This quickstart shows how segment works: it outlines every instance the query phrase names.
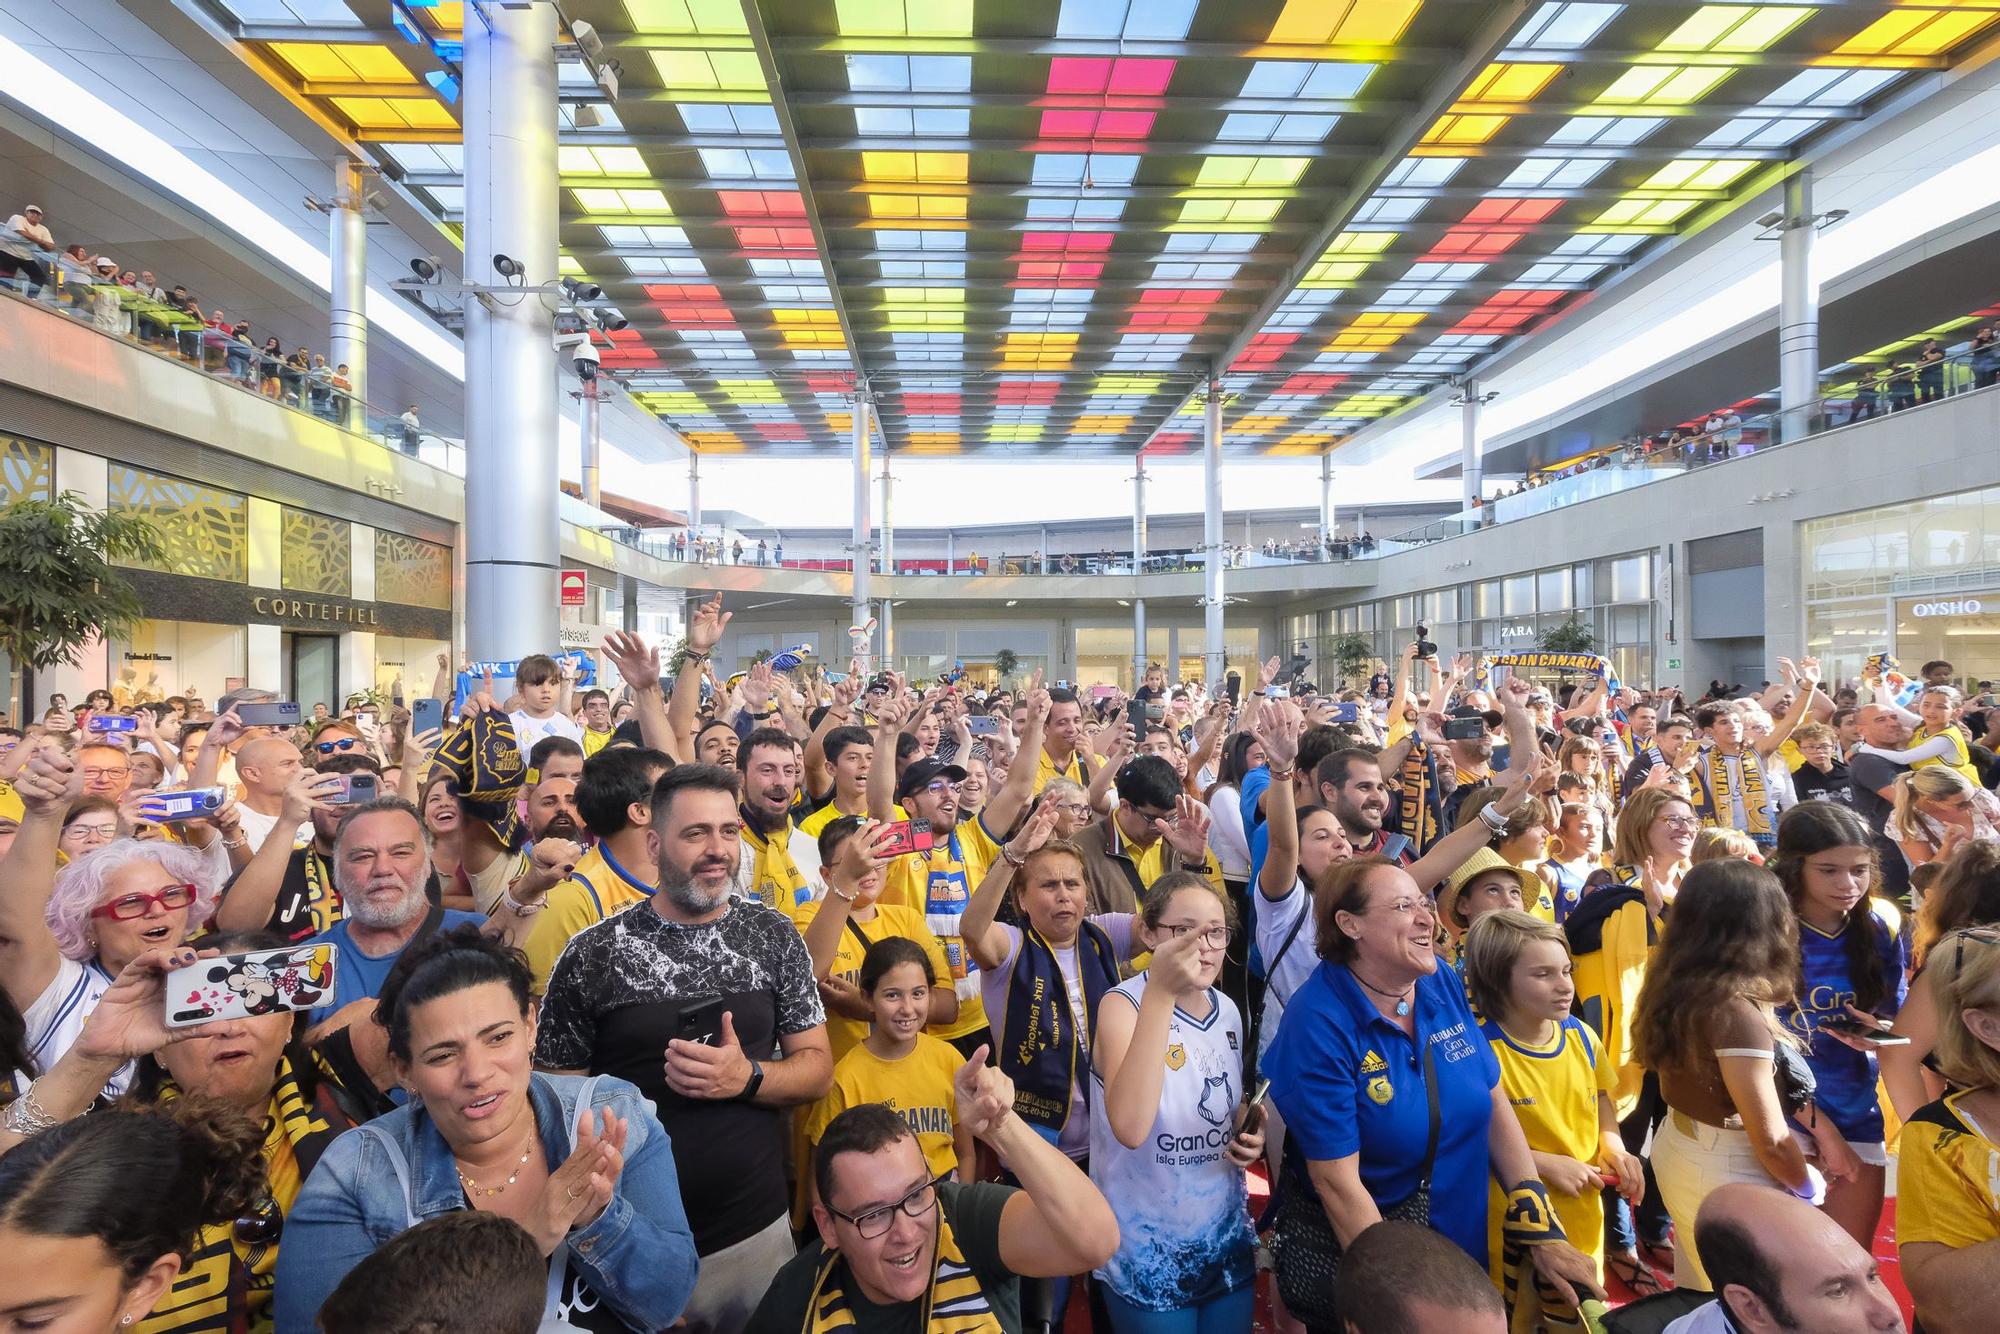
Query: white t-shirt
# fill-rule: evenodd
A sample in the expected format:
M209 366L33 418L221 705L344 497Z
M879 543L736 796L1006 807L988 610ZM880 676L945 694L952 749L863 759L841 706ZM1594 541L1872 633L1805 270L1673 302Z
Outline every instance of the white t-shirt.
M46 1073L78 1039L90 1014L114 980L95 959L82 963L61 957L55 975L41 994L28 1006L23 1015L28 1049L39 1070ZM107 1083L105 1092L113 1097L124 1093L134 1075L134 1063L126 1062Z
M280 815L265 815L245 805L238 804L238 817L243 834L250 844L250 850L253 855L263 846L265 840L278 823ZM296 847L302 838L310 834L310 823L301 823L293 832L292 841Z
M584 737L581 723L558 712L545 719L535 719L524 711L517 711L509 714L524 764L537 744L547 736L562 736L581 745Z
M1719 1300L1714 1300L1700 1306L1673 1321L1665 1327L1663 1334L1734 1334L1735 1327L1728 1319Z
M1285 899L1274 901L1253 890L1256 947L1266 969L1267 986L1259 1038L1259 1054L1266 1050L1275 1033L1285 1004L1309 979L1318 963L1314 923L1306 919L1312 901L1302 884L1297 882ZM1288 948L1284 945L1296 924L1298 929Z
M43 223L30 223L23 214L14 214L7 221L6 226L9 231L32 239L44 249L54 250L53 237L49 229Z

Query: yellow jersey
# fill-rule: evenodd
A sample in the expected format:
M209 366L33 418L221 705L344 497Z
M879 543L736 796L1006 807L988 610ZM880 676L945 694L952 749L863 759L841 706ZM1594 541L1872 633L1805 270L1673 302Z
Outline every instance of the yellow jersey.
M958 924L973 892L999 855L999 845L986 829L981 818L959 823L928 852L904 854L887 866L878 904L908 907L918 912L942 945L960 1005L958 1022L937 1036L953 1038L976 1032L988 1024L981 1000L978 970L960 933Z
M859 921L850 915L842 930L830 974L858 986L861 966L868 946L884 938L899 936L913 941L925 949L937 986L952 986L950 968L942 945L917 910L899 905L877 906L871 920ZM828 1009L825 1023L833 1062L837 1063L868 1035L869 1024L839 1015ZM802 937L826 900L822 897L794 907L790 914Z
M1037 771L1034 788L1035 794L1039 794L1050 782L1059 777L1067 778L1085 787L1089 785L1090 776L1084 762L1084 752L1080 750L1073 755L1068 763L1060 767L1056 766L1045 747L1037 751Z
M571 938L584 929L652 896L654 889L616 862L601 842L580 858L567 879L550 890L546 908L535 918L523 948L534 976L534 989L537 996L545 990L552 967Z
M1500 1085L1510 1101L1531 1151L1562 1155L1590 1165L1598 1159L1600 1142L1599 1097L1613 1092L1617 1073L1605 1059L1595 1035L1579 1018L1564 1017L1550 1043L1539 1047L1507 1033L1490 1017L1481 1025L1500 1066ZM1602 1279L1603 1243L1602 1195L1594 1190L1572 1198L1551 1191L1551 1199L1567 1236L1597 1264ZM1489 1261L1496 1283L1503 1280L1500 1223L1506 1202L1496 1185L1489 1183Z
M834 819L849 815L866 815L866 804L864 799L861 810L852 812L840 809L834 800L830 800L797 822L798 831L816 841L821 833ZM891 821L900 821L910 818L899 804L892 807Z
M815 1146L832 1119L849 1107L870 1103L884 1104L906 1119L933 1174L940 1175L957 1170L954 1076L964 1060L948 1043L921 1033L912 1052L899 1060L886 1060L859 1044L836 1063L829 1092L812 1108L807 1135Z
M1985 788L1978 769L1973 765L1964 734L1955 726L1949 726L1938 732L1933 732L1922 725L1914 730L1908 749L1914 749L1939 736L1947 738L1952 745L1952 755L1948 758L1932 758L1915 761L1911 768L1918 769L1940 765L1954 769L1970 782L1975 789Z
M614 729L599 732L586 727L583 729L581 743L586 759L602 750L611 740L615 733Z
M791 853L789 843L794 830L789 817L781 828L768 838L758 833L746 816L740 828L745 852L751 859L747 889L750 894L765 906L787 913L799 903L810 897L810 886Z
M1960 1249L2000 1238L2000 1146L1960 1108L1965 1090L1928 1104L1903 1126L1898 1157L1896 1215L1898 1243L1931 1242Z

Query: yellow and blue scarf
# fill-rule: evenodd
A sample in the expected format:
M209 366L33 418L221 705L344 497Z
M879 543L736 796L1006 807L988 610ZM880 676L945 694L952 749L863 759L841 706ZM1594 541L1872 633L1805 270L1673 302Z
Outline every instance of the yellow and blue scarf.
M1067 993L1067 983L1053 949L1031 926L1023 926L1023 939L1009 980L1004 1035L996 1064L1015 1084L1015 1112L1052 1143L1059 1135L1071 1112L1071 1091L1088 1078L1090 1033L1078 1029ZM1103 995L1120 981L1118 956L1104 929L1086 920L1081 925L1075 949L1079 980L1085 991L1085 1014L1093 1020Z
M936 1207L937 1233L931 1280L921 1303L924 1334L1001 1334L1002 1327L977 1277L958 1246L941 1200ZM857 1323L843 1280L846 1274L839 1251L829 1252L821 1258L800 1334L827 1334L852 1327Z

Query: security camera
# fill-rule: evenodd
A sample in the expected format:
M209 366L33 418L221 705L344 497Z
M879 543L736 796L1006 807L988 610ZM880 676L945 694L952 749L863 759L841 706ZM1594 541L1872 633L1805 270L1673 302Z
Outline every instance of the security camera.
M496 253L492 260L493 270L504 279L515 279L521 277L524 272L524 267L520 262L502 253Z
M602 288L595 284L584 282L572 277L566 277L560 282L564 292L573 302L591 302L599 299L603 296Z
M598 320L599 327L607 332L616 332L626 329L629 325L629 320L619 312L612 310L599 315Z
M586 382L594 381L598 375L601 359L598 349L587 340L571 349L572 367L579 379Z

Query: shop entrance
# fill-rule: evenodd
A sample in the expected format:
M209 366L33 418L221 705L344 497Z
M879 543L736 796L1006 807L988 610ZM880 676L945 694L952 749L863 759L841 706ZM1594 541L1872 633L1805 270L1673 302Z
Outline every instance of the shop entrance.
M330 713L338 716L341 705L338 676L339 640L337 635L289 634L285 636L285 677L289 685L289 698L299 703L304 714L310 718L314 704L325 703Z

